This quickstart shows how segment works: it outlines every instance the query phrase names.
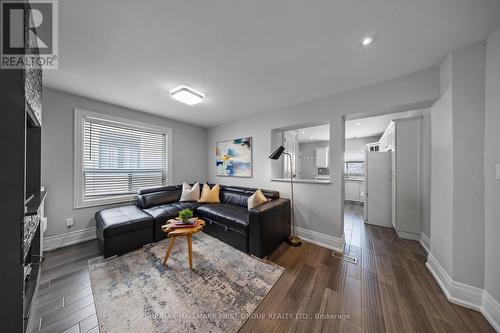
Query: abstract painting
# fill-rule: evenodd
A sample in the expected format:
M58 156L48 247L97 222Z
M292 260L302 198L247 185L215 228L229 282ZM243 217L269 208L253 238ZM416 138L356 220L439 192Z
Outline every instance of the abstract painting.
M216 143L216 175L219 176L242 177L252 177L252 137L246 137L237 139L219 142Z

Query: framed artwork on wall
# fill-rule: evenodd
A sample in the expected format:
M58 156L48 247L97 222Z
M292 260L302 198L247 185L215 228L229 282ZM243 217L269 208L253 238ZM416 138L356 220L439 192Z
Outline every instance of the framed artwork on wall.
M216 176L241 177L252 177L252 137L245 137L226 141L221 141L216 143Z

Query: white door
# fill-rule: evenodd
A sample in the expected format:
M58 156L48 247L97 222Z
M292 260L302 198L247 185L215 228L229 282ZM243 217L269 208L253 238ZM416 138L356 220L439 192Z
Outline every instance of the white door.
M391 210L391 156L391 152L368 152L367 155L366 176L367 187L367 223L387 227L392 227Z

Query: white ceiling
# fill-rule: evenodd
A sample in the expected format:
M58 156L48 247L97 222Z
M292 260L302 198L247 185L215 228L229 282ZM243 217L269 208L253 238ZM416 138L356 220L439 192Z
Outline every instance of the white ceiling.
M138 0L59 0L59 70L45 70L44 82L46 86L207 127L262 112L370 84L437 65L449 50L484 39L493 28L500 23L500 0L375 0L365 1L293 0L253 1L231 0L193 1ZM206 102L195 106L184 105L170 98L168 90L185 83L206 94ZM365 49L359 48L359 40L368 33L377 33L375 45Z
M304 128L298 129L298 143L306 143L322 141L330 141L330 124L326 124L322 125Z
M383 115L372 117L350 120L345 122L345 139L360 138L376 136L381 136L385 131L391 121L391 120L410 117L421 115L423 114L423 110L416 110L412 111L402 112L396 113Z

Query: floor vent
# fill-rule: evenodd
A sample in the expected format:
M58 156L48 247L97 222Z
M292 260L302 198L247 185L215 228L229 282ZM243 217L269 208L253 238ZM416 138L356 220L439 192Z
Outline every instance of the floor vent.
M358 258L343 254L344 253L339 253L334 251L332 254L333 257L341 260L346 261L353 264L357 264Z

